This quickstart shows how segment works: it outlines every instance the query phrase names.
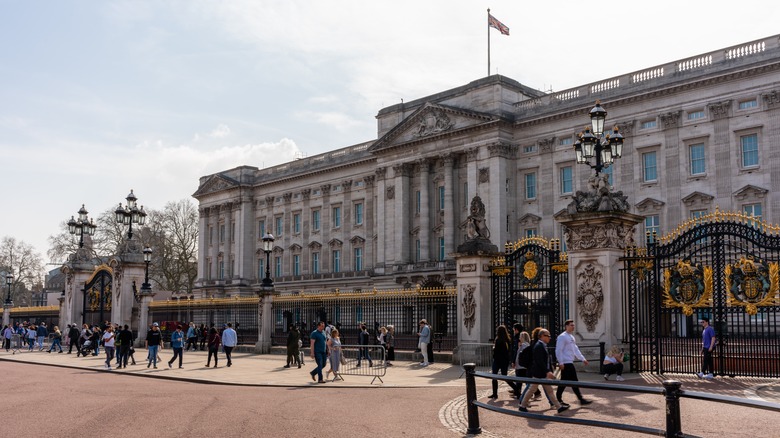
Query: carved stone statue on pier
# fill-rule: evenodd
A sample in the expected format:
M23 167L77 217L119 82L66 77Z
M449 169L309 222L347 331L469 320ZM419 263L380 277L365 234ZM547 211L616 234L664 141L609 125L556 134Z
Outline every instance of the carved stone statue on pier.
M498 252L497 246L492 244L490 240L490 232L486 224L486 209L484 204L479 196L475 196L471 201L470 212L466 222L467 241L457 247L457 252L465 254L492 253Z
M590 178L588 181L589 190L587 192L583 191L577 191L572 201L567 207L567 212L573 214L580 212L627 212L629 209L627 198L621 191L614 191L613 187L609 185L608 181L609 175L601 173Z

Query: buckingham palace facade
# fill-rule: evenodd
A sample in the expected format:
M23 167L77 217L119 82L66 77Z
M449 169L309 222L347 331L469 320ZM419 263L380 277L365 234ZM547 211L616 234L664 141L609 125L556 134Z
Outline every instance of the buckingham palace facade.
M608 112L607 124L618 126L625 139L622 158L606 169L612 185L628 197L631 212L645 217L634 238L641 242L646 231L665 234L684 221L715 210L744 212L774 223L780 221L780 194L772 189L780 186L780 36L773 36L558 92L544 93L497 74L419 99L383 108L378 113L377 139L269 168L243 166L202 177L194 197L199 201L200 229L197 290L200 296L231 296L253 294L266 274L266 259L278 292L352 290L451 286L456 280L455 264L456 248L465 240L470 201L477 195L484 201L492 243L499 245L533 235L561 239L561 228L554 218L568 206L577 190L583 190L594 170L576 163L573 145L597 99ZM269 231L275 238L274 249L267 257L261 237Z

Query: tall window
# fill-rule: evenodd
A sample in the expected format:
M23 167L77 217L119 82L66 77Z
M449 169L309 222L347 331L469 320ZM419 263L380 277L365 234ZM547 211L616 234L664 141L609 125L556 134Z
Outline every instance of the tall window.
M705 155L704 144L699 143L697 144L693 144L689 146L690 160L690 175L700 175L705 173L706 171Z
M341 271L340 270L340 250L333 250L332 253L332 272L336 273Z
M293 215L293 233L297 234L300 233L301 229L301 214L297 213Z
M751 134L749 135L741 136L740 141L742 164L743 167L749 167L758 166L759 162L758 147L758 139L757 134Z
M363 203L356 203L354 206L354 213L355 225L359 225L363 224Z
M657 181L657 171L656 156L656 152L648 152L643 154L642 153L643 171L643 178L645 182Z
M265 222L264 220L260 220L258 223L258 237L261 238L265 235L266 231L265 226Z
M535 199L537 195L537 190L536 173L525 174L525 199Z
M276 237L278 237L282 235L283 231L283 217L280 216L275 218L276 224Z
M421 257L421 242L418 238L415 242L415 262L419 262Z
M439 237L439 260L443 261L444 259L445 261L445 241L443 237Z
M312 212L312 226L313 230L319 230L320 228L320 210L315 210L313 211Z
M312 274L319 274L320 272L320 254L319 252L315 252L313 253L312 254Z
M528 228L526 229L525 230L525 237L532 237L537 235L537 231L536 228Z
M300 255L293 255L293 275L300 275Z
M651 234L655 233L657 237L660 237L660 233L659 216L657 215L653 215L649 216L646 216L644 221L645 225L645 232Z
M755 204L749 204L743 205L742 209L744 214L749 216L753 216L759 219L762 217L762 206L759 202Z
M354 248L354 271L362 271L363 269L362 257L363 253L363 248Z
M282 258L283 257L279 256L275 258L275 274L274 274L277 278L282 276Z
M333 207L333 225L336 229L337 228L341 226L341 208L339 207Z
M418 215L421 211L421 193L419 190L415 192L415 211Z
M225 278L224 265L224 261L220 259L219 264L218 280L222 280Z
M444 198L445 191L445 187L441 185L438 189L439 199L439 208L440 210L444 210L445 206Z
M257 277L258 280L265 278L265 259L261 258L260 258L257 265L258 266Z
M207 264L208 265L207 270L207 278L208 280L212 280L212 275L213 269L212 271L213 265L210 259Z
M572 167L568 166L560 168L560 174L561 194L569 194L573 192L573 180Z

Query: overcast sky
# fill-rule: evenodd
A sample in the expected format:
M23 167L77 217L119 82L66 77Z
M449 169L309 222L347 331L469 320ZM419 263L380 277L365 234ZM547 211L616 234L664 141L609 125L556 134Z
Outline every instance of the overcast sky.
M777 24L780 6L769 1L561 1L473 0L277 1L245 0L203 1L20 1L0 0L0 232L31 244L46 258L48 238L85 203L92 216L116 207L133 188L144 207L161 209L166 202L191 197L201 176L242 165L268 167L292 160L298 153L310 156L376 138L376 114L382 107L416 99L468 83L487 74L487 10L510 28L510 37L491 30L491 74L500 73L535 89L557 91L780 33Z

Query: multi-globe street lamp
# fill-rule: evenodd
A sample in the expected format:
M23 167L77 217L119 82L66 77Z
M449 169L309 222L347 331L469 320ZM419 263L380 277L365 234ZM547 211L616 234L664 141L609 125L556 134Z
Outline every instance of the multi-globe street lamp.
M142 206L139 208L137 205L137 198L134 194L132 188L130 193L126 198L127 203L125 207L120 203L118 208L115 211L116 218L117 222L125 225L129 225L128 239L132 239L133 232L132 231L132 225L136 224L142 227L145 223L146 217L147 215Z
M273 250L275 240L273 234L267 233L262 237L263 245L263 249L266 255L266 273L265 277L262 282L262 288L269 288L273 287L273 281L270 277L270 254Z
M12 274L7 274L6 277L6 282L8 289L7 296L5 301L5 305L8 307L12 306L13 303L11 297L11 290L13 282L13 278L14 278Z
M88 212L85 208L84 203L78 212L79 217L77 221L73 215L67 224L70 234L79 236L79 248L83 248L83 239L84 235L94 235L97 225L90 219L88 219Z
M611 134L604 135L604 126L607 113L598 100L590 112L591 127L586 129L584 133L578 134L578 139L574 146L577 164L586 164L596 171L596 177L604 169L613 164L614 160L621 158L624 139L616 125ZM594 160L592 164L590 160Z
M143 257L145 264L145 280L141 287L142 294L151 294L151 285L149 282L149 267L151 260L153 250L148 246L143 249Z

